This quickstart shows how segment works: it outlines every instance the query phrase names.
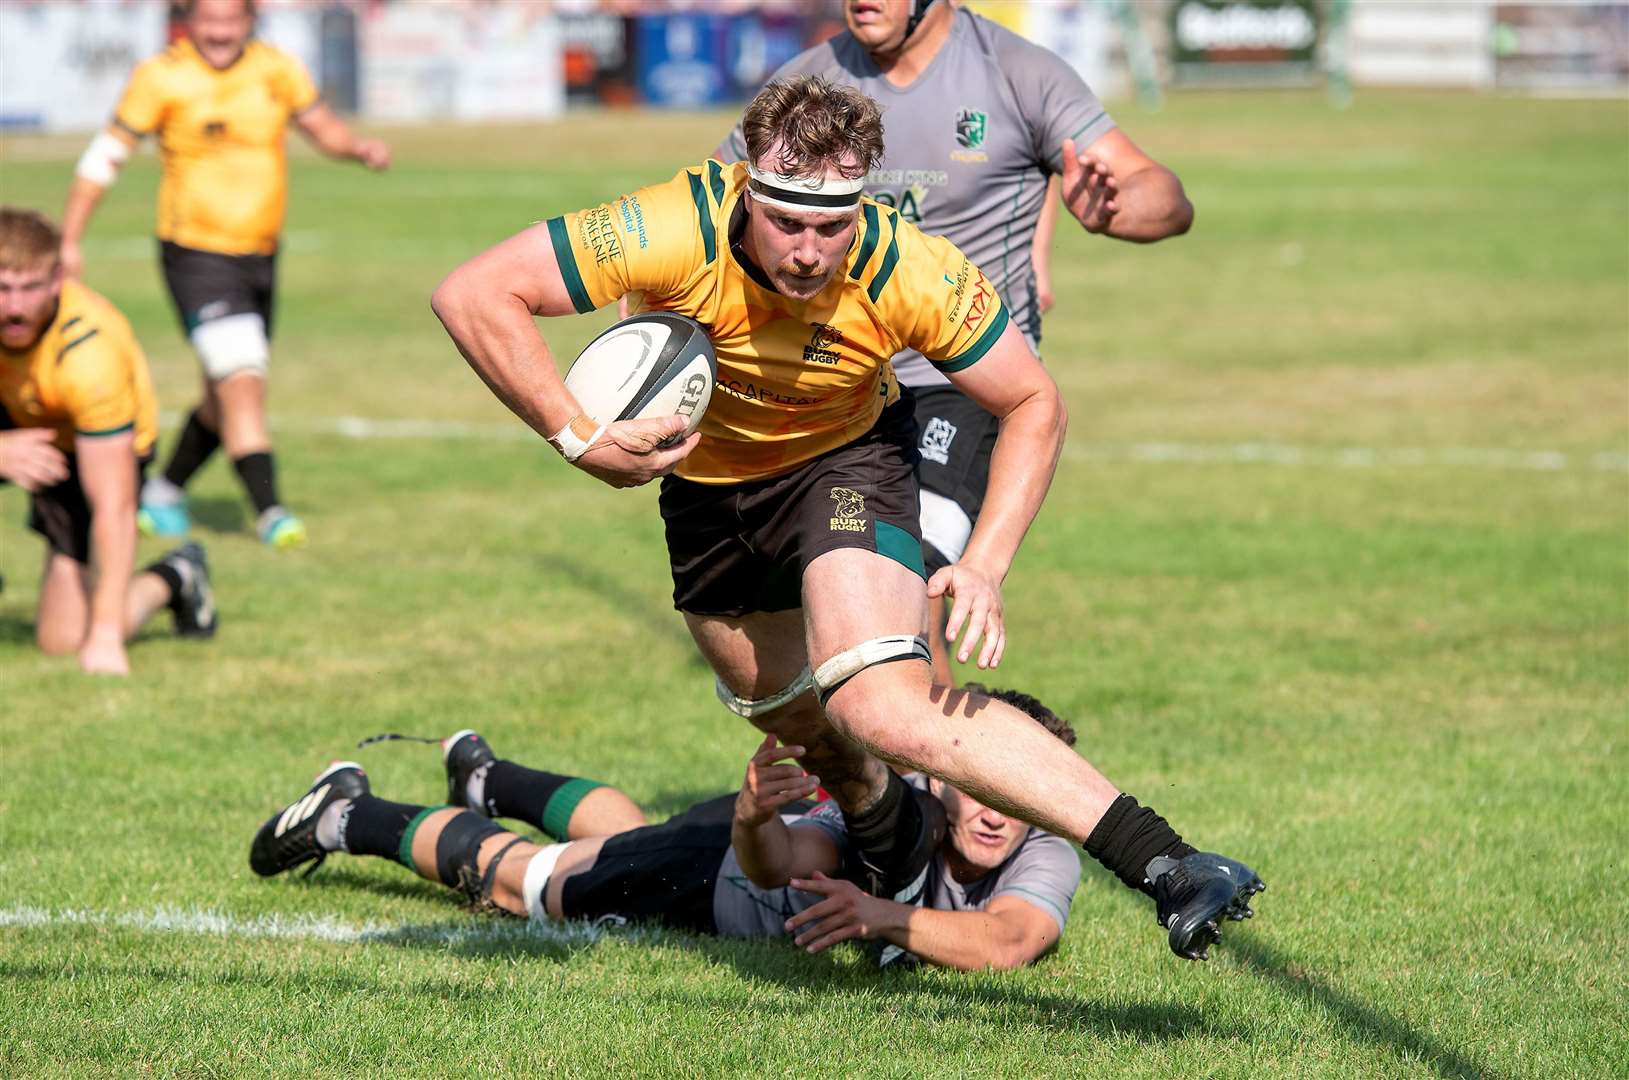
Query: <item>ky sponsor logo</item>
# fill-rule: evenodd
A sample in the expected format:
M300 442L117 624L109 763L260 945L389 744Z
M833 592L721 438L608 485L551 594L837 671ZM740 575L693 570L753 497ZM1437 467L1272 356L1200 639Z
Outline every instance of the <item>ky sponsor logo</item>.
M947 465L951 445L958 431L957 426L940 417L931 417L924 429L919 448L920 453L924 459L943 465Z
M864 515L866 511L864 497L861 493L845 487L832 487L830 493L835 505L834 515L830 520L831 531L862 532L867 530L868 522Z
M978 277L973 293L968 305L968 311L965 324L968 330L976 329L981 323L990 307L995 295L987 279L981 273Z
M833 348L844 341L843 333L828 324L814 324L810 343L803 347L803 360L807 363L816 363L834 365L842 358Z

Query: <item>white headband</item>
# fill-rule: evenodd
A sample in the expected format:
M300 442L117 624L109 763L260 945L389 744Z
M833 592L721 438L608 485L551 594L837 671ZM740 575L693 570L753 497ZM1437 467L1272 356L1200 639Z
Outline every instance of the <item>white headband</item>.
M825 177L795 177L762 170L748 162L749 189L757 200L783 208L804 211L838 211L858 208L865 178Z

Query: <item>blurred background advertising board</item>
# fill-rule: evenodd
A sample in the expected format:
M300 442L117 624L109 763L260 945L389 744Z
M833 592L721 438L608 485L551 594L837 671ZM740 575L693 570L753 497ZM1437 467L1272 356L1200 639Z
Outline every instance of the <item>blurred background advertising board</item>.
M1500 89L1528 89L1538 91L1603 91L1629 83L1629 7L1622 3L1498 3L1495 9L1493 46L1496 84Z
M1212 85L1217 83L1240 85L1307 84L1322 78L1317 59L1323 13L1315 0L1176 0L1168 10L1172 80L1179 85Z
M427 0L402 0L368 8L361 20L360 109L372 119L404 121L443 118L473 120L546 118L563 112L565 100L560 28L549 6L538 4L453 4Z
M0 1L0 129L51 130L90 130L105 124L134 65L164 46L167 12L163 4L116 2L78 3L24 3Z

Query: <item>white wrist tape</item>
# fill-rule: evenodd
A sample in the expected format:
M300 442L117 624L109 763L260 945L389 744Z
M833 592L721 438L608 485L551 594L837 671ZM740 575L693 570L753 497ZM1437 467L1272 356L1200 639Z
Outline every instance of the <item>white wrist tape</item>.
M561 430L548 438L548 442L555 447L568 462L574 462L584 454L600 437L606 429L604 424L598 425L584 414L578 414Z
M75 172L76 176L85 179L102 187L109 187L116 181L120 169L130 156L130 148L125 142L103 130L95 136L78 161Z
M548 882L560 857L570 845L566 843L558 843L543 848L534 855L528 863L523 879L522 894L529 918L545 922L548 918L545 900L545 894Z

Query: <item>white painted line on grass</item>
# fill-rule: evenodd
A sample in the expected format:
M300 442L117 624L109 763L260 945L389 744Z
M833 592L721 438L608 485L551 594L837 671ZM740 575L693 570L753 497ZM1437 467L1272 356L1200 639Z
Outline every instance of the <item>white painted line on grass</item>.
M543 943L569 945L591 944L603 934L605 928L592 922L542 923L495 917L460 923L393 926L369 922L357 924L326 916L270 914L246 918L207 909L161 907L148 911L119 912L90 909L49 909L24 906L0 909L0 927L49 928L76 926L129 929L143 932L192 934L242 939L248 938L355 943L384 943L457 946L462 945Z
M1315 447L1278 443L1211 444L1179 442L1141 442L1120 444L1101 443L1069 444L1064 457L1074 461L1107 463L1218 465L1263 465L1317 468L1405 468L1424 467L1516 471L1558 471L1581 470L1629 473L1629 453L1572 453L1560 451L1454 447L1425 448ZM281 431L333 435L360 440L435 439L522 442L542 442L541 438L521 424L484 424L416 419L377 419L349 416L323 418L278 416L272 425ZM166 413L166 426L180 422L180 416Z

